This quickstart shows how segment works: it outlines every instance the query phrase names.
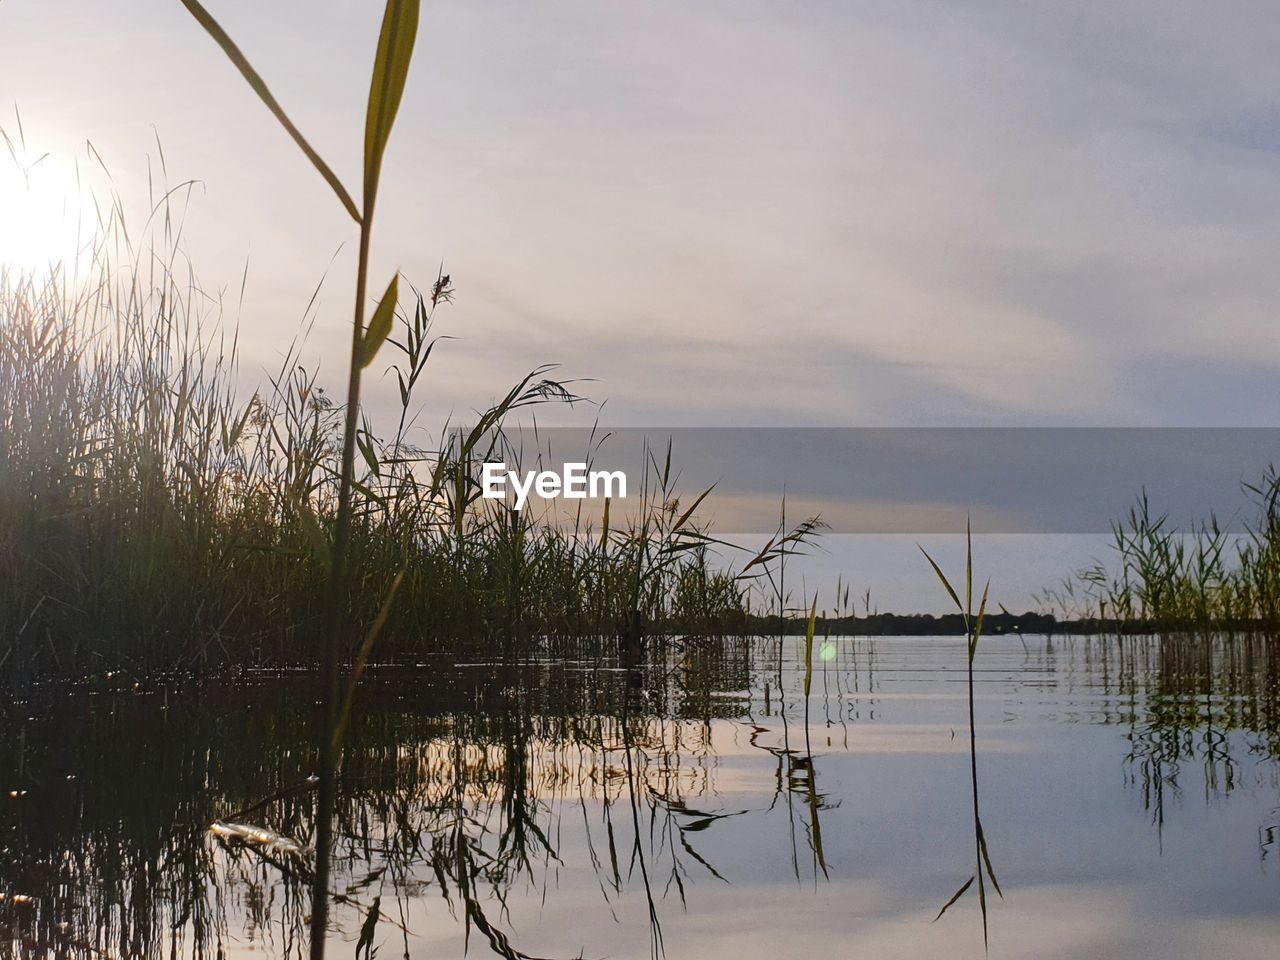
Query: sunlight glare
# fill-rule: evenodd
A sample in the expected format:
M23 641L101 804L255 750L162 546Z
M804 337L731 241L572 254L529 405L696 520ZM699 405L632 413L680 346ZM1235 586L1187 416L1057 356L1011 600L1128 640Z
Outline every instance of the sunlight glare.
M90 197L78 187L75 168L50 154L24 171L18 163L7 157L0 163L0 268L31 277L48 277L59 264L66 274L74 274L77 260L83 261L91 249L96 233L97 217Z

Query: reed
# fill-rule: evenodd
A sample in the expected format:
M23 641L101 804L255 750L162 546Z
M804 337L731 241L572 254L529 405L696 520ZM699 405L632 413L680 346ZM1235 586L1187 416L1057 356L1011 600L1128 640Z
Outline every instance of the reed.
M199 0L181 0L321 175L359 230L345 399L337 404L298 359L296 340L268 387L246 399L239 393L236 341L204 313L209 298L179 256L173 204L185 186L164 190L146 225L164 224L149 246L129 235L117 202L107 206L87 278L56 273L46 281L0 272L0 674L16 685L103 672L137 676L287 663L321 667L323 712L310 944L314 960L323 958L336 777L357 683L372 655L406 659L498 645L507 660L587 642L601 652L616 642L631 660L643 655L647 639L668 633L715 635L742 630L751 579L712 559L720 543L698 526L694 514L710 490L683 506L675 492L669 445L664 465L651 456L640 503L621 524L606 511L602 527L535 519L480 498L476 467L499 449L512 461L503 429L509 415L533 405L579 399L545 367L535 368L463 432L445 428L434 451L409 442L410 406L437 341L432 333L435 311L454 296L447 275L403 304L398 272L372 304L368 268L382 166L412 59L419 18L418 0L387 0L373 66L363 140L363 186L358 203L289 117L238 47ZM402 409L393 436L381 437L361 412L363 372L391 355ZM746 565L766 569L775 558L768 547Z
M974 869L971 875L941 908L935 919L939 919L976 884L981 916L984 946L989 946L987 887L988 880L999 896L1003 897L990 857L980 814L980 800L977 755L974 672L974 663L985 620L990 587L989 580L984 587L976 614L973 609L974 591L972 542L971 530L966 526L966 559L963 588L964 602L938 564L924 549L920 548L957 611L962 616L965 629L970 773L974 849Z
M1167 513L1156 511L1144 490L1124 518L1112 524L1112 559L1098 561L1041 594L1042 605L1076 621L1076 628L1092 632L1210 634L1218 632L1274 634L1280 626L1280 475L1272 466L1256 481L1243 485L1256 510L1239 535L1225 532L1214 515L1181 529L1172 523Z
M396 276L364 324L367 251L380 155L367 160L363 215L283 113L257 74L198 2L186 4L288 129L360 224L361 248L345 403L331 400L317 371L300 364L301 334L260 389L244 394L235 329L223 324L219 298L201 288L178 242L191 184L152 184L157 201L141 230L127 228L119 199L99 204L101 220L86 264L42 280L0 270L0 681L21 694L38 684L95 677L144 684L163 675L215 675L267 667L318 667L324 672L314 866L308 866L311 956L324 955L338 775L360 676L370 663L497 657L509 664L552 655L639 664L676 636L683 641L743 634L755 584L818 527L814 520L778 534L736 569L696 515L710 490L682 503L670 451L648 457L640 496L592 521L521 513L480 497L478 464L498 457L519 468L521 455L505 433L509 418L533 406L580 399L545 366L534 368L464 429L445 423L434 442L417 440L414 394L429 375L437 314L456 294L443 271L423 293ZM361 376L378 356L394 374L401 408L393 431L383 434L360 411ZM389 3L375 76L408 68L402 33L407 6ZM375 154L390 127L370 95ZM314 322L314 295L303 324Z
M139 680L162 673L219 673L253 667L318 666L326 656L322 631L339 509L345 406L331 399L320 371L300 365L301 340L255 390L241 369L235 331L183 261L173 238L180 228L183 193L159 182L151 231L127 228L117 211L104 220L101 240L77 283L63 274L44 281L0 272L0 674L9 688L112 671ZM721 637L742 632L756 576L777 566L788 532L738 562L696 517L699 497L683 498L668 454L652 456L641 494L612 505L604 520L513 511L479 496L477 465L492 454L516 465L522 455L504 440L507 420L536 405L577 399L549 368L538 366L477 415L480 430L417 426L417 393L430 378L439 326L456 294L443 274L418 291L408 284L383 350L401 411L384 434L361 415L355 437L349 542L354 574L340 593L345 610L340 662L355 662L376 620L385 624L364 661L500 655L507 659L562 653L610 657L634 645L640 653L670 637Z

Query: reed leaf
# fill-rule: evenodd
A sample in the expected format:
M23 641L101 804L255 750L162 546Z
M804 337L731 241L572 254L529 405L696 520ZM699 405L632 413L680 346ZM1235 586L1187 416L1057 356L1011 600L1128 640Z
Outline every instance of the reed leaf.
M357 223L361 222L361 212L335 173L313 148L285 112L269 89L261 76L253 67L242 52L217 21L198 0L180 0L202 27L220 47L259 97L288 133L332 189L349 214Z
M977 830L978 834L978 839L981 855L987 874L997 893L1003 900L1003 894L990 859L985 838L985 834L979 822Z
M969 660L971 664L975 656L979 640L982 633L989 593L990 581L988 580L984 587L976 620L973 626L969 644Z
M806 698L810 695L812 676L812 652L816 626L817 598L816 592L815 594L807 622L805 640L805 659L804 694Z
M315 558L326 568L331 564L332 545L310 505L304 502L298 505L298 518L303 531L311 546Z
M949 581L937 563L925 549L921 545L919 548L930 564L933 570L944 587L958 610L964 613L964 608L956 592L951 585Z
M959 900L974 882L976 876L970 876L966 882L960 887L944 905L935 917L933 923L942 917L951 906Z
M384 153L405 87L417 33L420 5L418 0L388 0L384 13L370 89L366 119L364 163L364 201L367 216L373 207Z
M714 489L717 484L713 484L705 489L683 513L678 519L673 526L673 530L679 530L683 528L685 524L700 505Z
M370 321L363 337L361 349L361 367L366 368L372 363L381 347L391 332L398 299L398 287L399 273L392 278Z

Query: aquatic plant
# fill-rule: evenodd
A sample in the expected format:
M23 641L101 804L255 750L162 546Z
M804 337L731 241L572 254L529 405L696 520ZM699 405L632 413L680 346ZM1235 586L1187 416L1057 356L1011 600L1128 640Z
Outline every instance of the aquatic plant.
M200 287L178 244L192 183L161 184L143 231L128 231L118 197L103 205L86 271L40 278L0 270L0 675L18 688L46 679L122 673L140 682L160 672L204 672L264 665L320 665L325 672L312 936L316 957L322 953L334 784L357 681L373 655L401 660L499 646L508 659L591 645L597 655L668 633L721 635L741 628L749 583L713 557L719 545L694 516L706 493L681 505L668 451L665 464L650 463L642 496L594 527L580 516L568 526L479 499L476 466L503 445L505 418L534 404L576 401L569 387L538 366L462 431L446 426L434 451L410 442L411 405L438 338L431 333L436 309L454 298L447 274L403 305L398 274L369 314L368 263L380 171L411 60L419 4L390 0L385 9L365 120L363 202L357 203L284 112L261 77L201 3L182 0L302 150L358 225L360 237L345 402L334 403L314 370L303 368L296 339L269 384L246 399L238 390L237 336L219 324L216 298ZM360 412L363 372L390 351L402 406L393 436L382 438ZM350 662L345 694L339 678ZM767 568L768 555L747 564Z
M990 586L989 580L984 587L976 615L973 610L973 562L971 529L966 525L966 555L963 602L935 560L924 549L920 548L953 604L964 620L966 637L966 664L971 791L974 840L974 871L942 907L935 918L939 919L976 883L982 922L984 945L988 943L988 914L986 884L988 879L999 896L1003 896L992 865L980 816L975 711L974 662L985 619Z
M345 599L360 572L359 563L352 564L351 539L355 451L358 439L362 372L373 362L391 332L398 299L398 273L392 277L369 321L365 322L369 261L375 210L384 157L405 87L418 31L419 0L387 0L369 90L364 135L362 204L357 206L334 173L293 124L261 78L228 35L198 0L181 1L218 45L320 173L360 228L347 389L337 481L336 515L331 542L314 519L309 501L301 497L295 506L325 565L329 568L322 665L324 670L325 731L322 737L315 894L313 899L311 940L313 960L323 960L328 899L327 884L333 812L334 780L343 729L340 708L339 668L348 611ZM376 636L386 619L386 610L380 612L361 651L360 669ZM402 583L403 575L397 574L387 591L388 603ZM359 669L352 676L352 690L359 677Z
M1280 627L1280 475L1272 466L1256 481L1242 484L1257 513L1244 523L1242 533L1228 533L1213 514L1185 528L1174 526L1167 513L1157 512L1144 489L1123 519L1112 524L1112 557L1099 560L1041 593L1041 604L1077 621L1072 629L1094 632L1211 634L1217 631L1275 633Z
M157 206L143 229L128 223L114 196L101 202L105 217L88 267L47 281L0 271L0 676L8 687L115 671L139 681L162 672L215 673L252 666L316 666L324 656L322 616L330 596L330 545L338 521L344 407L325 390L323 372L299 361L316 304L307 305L297 339L258 389L241 366L232 304L201 287L178 245L190 186L156 180ZM559 652L607 656L627 645L643 653L669 636L710 637L742 632L755 576L775 565L787 532L740 560L697 519L708 499L684 498L668 456L654 456L638 494L608 505L605 517L510 511L502 502L480 499L476 470L493 451L511 463L538 453L504 447L507 420L536 405L575 398L547 367L537 367L475 415L482 429L414 424L420 392L440 355L438 325L456 295L451 279L442 273L420 292L409 286L383 351L397 388L400 415L385 434L361 415L356 440L349 549L359 574L342 594L346 615L340 661L417 661L433 655L466 657L480 651L516 658ZM384 625L371 646L368 627L381 619ZM384 602L397 578L401 586L393 603Z

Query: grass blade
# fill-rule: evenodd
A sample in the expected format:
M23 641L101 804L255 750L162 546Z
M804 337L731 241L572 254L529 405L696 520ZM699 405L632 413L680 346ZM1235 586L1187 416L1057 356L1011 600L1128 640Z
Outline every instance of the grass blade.
M985 838L985 834L980 824L978 826L978 838L981 855L988 876L994 888L1002 900L1003 894L995 874L989 855Z
M982 631L989 594L990 580L985 584L976 620L973 628L969 645L969 658L972 663Z
M699 506L713 490L717 484L713 484L702 492L686 510L682 514L672 527L673 530L678 530L682 528Z
M387 0L371 82L366 118L364 165L364 199L366 212L371 210L376 193L384 153L401 100L407 77L417 33L420 5L418 0Z
M332 546L328 537L311 507L308 503L303 502L298 504L298 517L304 532L312 548L315 557L326 569L330 566L332 559Z
M180 0L204 29L221 48L258 96L289 134L333 190L349 214L357 223L361 222L361 213L335 173L313 148L290 119L268 88L264 80L252 66L239 48L202 4L196 0Z
M812 675L812 653L816 624L816 616L817 594L815 593L807 623L805 642L805 659L804 694L806 698L810 695Z
M935 560L920 546L919 548L930 564L955 605L959 611L964 612L964 608L961 603L957 594Z
M934 919L934 922L941 918L950 907L959 900L974 882L976 876L971 876L952 896L942 908Z
M368 325L362 342L361 353L361 367L366 368L372 363L381 347L391 332L398 299L398 272L391 280Z

